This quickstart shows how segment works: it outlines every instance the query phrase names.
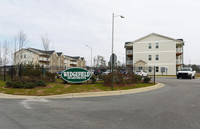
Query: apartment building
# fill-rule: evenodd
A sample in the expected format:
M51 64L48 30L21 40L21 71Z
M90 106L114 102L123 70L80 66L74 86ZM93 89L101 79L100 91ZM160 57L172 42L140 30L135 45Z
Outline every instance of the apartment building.
M66 55L64 57L64 62L65 68L78 67L85 68L85 61L84 57L76 56L72 57L74 56L70 56Z
M57 66L59 71L61 71L65 69L64 60L64 54L61 52L57 52Z
M155 65L155 69L156 75L176 75L176 71L180 69L183 65L183 49L184 43L183 39L176 39L154 33L152 33L148 35L131 42L127 42L125 43L126 55L126 66L132 68L133 70L142 69L146 68L146 71L150 74L152 74ZM133 69L136 68L138 69Z
M15 64L21 64L25 65L30 64L43 66L44 68L49 70L51 72L56 72L61 71L67 68L66 65L66 60L64 54L61 52L57 52L53 50L51 51L45 51L33 48L26 48L28 49L23 49L15 53ZM85 67L85 62L84 57L82 61L81 57L72 57L67 59L69 59L69 67Z

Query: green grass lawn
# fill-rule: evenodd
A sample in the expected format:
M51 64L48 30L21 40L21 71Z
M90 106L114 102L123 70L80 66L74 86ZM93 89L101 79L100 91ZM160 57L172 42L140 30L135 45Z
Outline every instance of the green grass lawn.
M58 94L75 93L87 92L102 91L111 91L111 87L103 86L102 81L97 81L97 84L90 84L91 82L89 81L82 84L63 84L61 79L56 79L56 82L52 83L49 83L47 87L39 87L32 89L21 89L5 88L5 83L2 81L0 81L0 92L2 93L18 95L34 95L39 96L54 95ZM114 90L124 90L137 88L151 86L155 84L137 83L124 87L114 87Z

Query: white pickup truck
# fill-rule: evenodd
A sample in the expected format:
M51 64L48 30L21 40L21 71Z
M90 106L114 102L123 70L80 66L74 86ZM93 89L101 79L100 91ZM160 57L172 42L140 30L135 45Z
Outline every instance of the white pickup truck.
M183 68L177 72L177 79L182 78L187 78L192 79L193 78L194 80L196 72L197 71L193 71L192 68Z

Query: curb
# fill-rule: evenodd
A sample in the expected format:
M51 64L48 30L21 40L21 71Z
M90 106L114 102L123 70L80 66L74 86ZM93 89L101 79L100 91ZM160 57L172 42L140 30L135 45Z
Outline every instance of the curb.
M0 93L0 100L1 98L10 99L48 99L65 98L77 98L90 97L107 96L121 95L128 94L138 93L145 92L158 89L163 87L165 85L161 83L158 83L158 84L151 86L141 88L126 90L109 91L95 92L91 92L75 93L71 93L59 95L43 96L31 96L15 95L11 95Z

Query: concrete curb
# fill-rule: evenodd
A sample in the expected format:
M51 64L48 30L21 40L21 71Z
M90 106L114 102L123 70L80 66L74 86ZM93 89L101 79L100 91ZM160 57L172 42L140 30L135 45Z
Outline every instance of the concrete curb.
M15 95L11 95L0 93L0 98L11 99L48 99L65 98L75 98L90 97L107 96L122 95L126 94L130 94L144 92L153 90L161 88L165 85L161 83L159 83L157 84L152 86L140 88L127 90L108 91L96 92L92 92L76 93L72 93L59 95L43 96L31 96Z

